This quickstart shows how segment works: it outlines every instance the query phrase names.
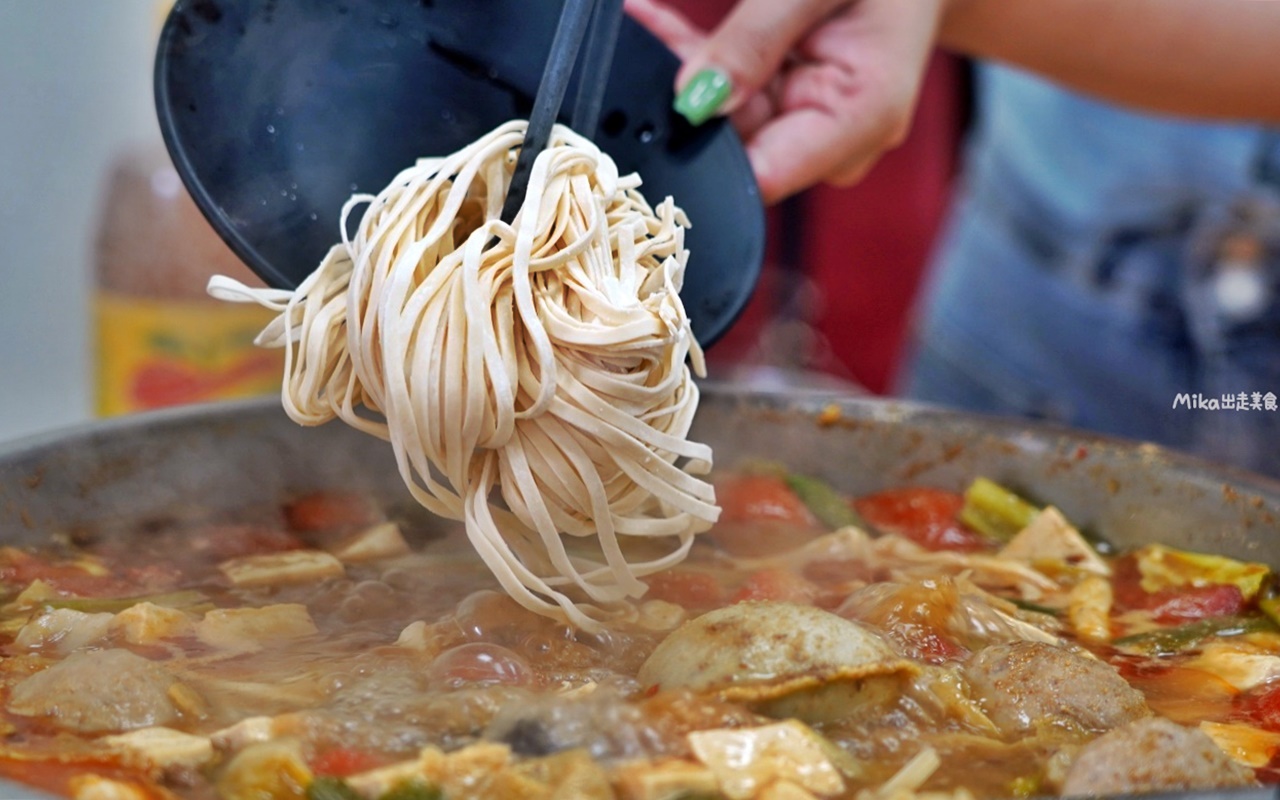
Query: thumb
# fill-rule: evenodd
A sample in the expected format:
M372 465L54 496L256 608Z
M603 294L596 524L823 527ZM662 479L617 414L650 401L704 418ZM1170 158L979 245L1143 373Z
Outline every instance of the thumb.
M848 4L849 0L797 0L793 2L774 0L741 0L701 47L689 54L677 76L676 110L697 125L717 114L731 113L762 88L780 71L788 55L802 38L835 10Z

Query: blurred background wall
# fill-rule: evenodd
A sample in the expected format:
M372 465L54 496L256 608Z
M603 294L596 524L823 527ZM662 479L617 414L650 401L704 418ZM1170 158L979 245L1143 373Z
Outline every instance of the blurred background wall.
M0 441L87 419L92 412L90 315L89 306L94 235L109 163L124 147L157 136L150 90L150 73L157 13L155 0L0 0L0 239L5 254L0 287Z

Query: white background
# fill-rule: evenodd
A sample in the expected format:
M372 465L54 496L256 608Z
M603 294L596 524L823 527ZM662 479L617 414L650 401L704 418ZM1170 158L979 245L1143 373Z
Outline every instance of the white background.
M4 262L0 284L0 442L89 419L91 411L91 331L89 310L93 239L109 161L128 145L158 137L151 91L151 68L159 19L158 0L0 0L0 246Z

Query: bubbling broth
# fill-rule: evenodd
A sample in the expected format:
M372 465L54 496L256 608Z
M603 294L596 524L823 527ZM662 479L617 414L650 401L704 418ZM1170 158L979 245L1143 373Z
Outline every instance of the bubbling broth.
M0 611L1 775L74 798L414 798L421 797L752 798L1013 797L1048 794L1109 794L1271 782L1280 736L1280 644L1271 571L1267 566L1153 545L1120 554L1084 536L1053 507L1038 507L985 480L963 493L913 486L851 499L814 479L759 465L714 476L724 513L679 567L651 576L648 592L599 628L583 629L527 609L508 596L472 547L462 524L406 518L371 497L337 490L292 497L279 508L246 509L234 519L146 521L37 548L0 548L5 603Z

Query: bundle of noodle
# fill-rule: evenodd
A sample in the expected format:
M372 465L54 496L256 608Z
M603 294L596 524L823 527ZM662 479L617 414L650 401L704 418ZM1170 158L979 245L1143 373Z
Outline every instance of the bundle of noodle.
M511 226L498 219L526 124L515 120L451 156L423 160L400 174L378 196L354 195L342 210L342 240L296 291L250 289L225 278L214 278L209 292L222 299L259 302L281 313L259 336L260 345L287 348L283 403L299 424L317 425L337 417L392 444L403 480L420 503L437 514L463 521L477 551L509 594L529 609L593 629L611 605L644 592L640 578L683 560L695 536L719 516L711 485L699 477L711 468L711 449L686 439L699 396L687 360L702 374L702 358L679 297L686 257L683 214L669 198L654 210L639 193L637 176L618 176L616 165L588 140L559 125L534 166L525 203ZM347 237L347 215L367 204L354 236Z

